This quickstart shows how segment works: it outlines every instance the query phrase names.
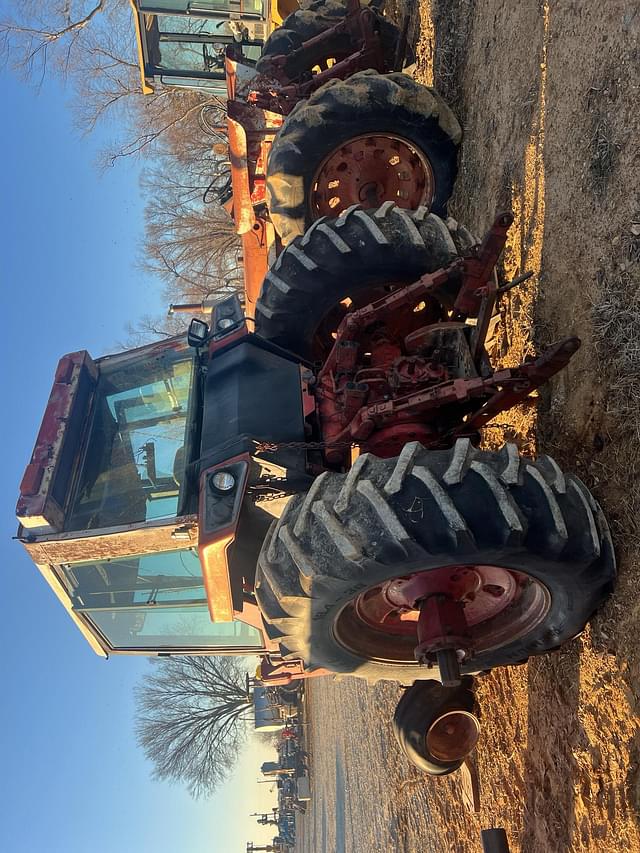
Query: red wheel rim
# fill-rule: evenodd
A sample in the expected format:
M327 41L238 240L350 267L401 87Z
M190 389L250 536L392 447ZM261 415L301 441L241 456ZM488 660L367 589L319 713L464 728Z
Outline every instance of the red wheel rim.
M323 216L334 217L353 204L361 204L369 208L376 208L385 201L394 201L399 207L414 210L423 205L431 206L434 193L434 177L431 165L423 153L404 138L391 134L375 134L371 133L354 137L335 149L324 159L313 179L309 203L311 216L314 220Z
M334 637L344 648L365 659L396 663L415 663L414 650L418 641L417 632L420 604L414 597L426 584L444 586L449 597L462 602L474 654L483 653L510 643L529 633L544 619L550 607L551 597L546 587L535 578L505 567L472 564L452 566L419 571L392 579L371 587L358 595L342 608L334 623Z
M463 760L476 746L480 735L480 725L478 719L470 712L460 709L456 709L447 712L433 722L426 734L426 746L429 753L437 760L448 762Z

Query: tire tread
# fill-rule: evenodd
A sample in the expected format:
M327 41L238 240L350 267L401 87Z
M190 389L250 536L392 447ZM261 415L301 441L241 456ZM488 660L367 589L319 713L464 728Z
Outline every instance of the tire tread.
M464 438L448 451L429 451L413 442L395 459L380 459L368 453L358 457L348 474L325 472L312 486L309 498L294 497L287 507L285 524L274 525L259 558L257 596L266 622L281 632L280 642L290 655L302 657L307 663L375 681L382 679L414 680L434 677L434 669L410 663L395 665L361 659L327 637L326 622L332 609L385 578L402 575L404 564L420 561L427 567L483 560L483 555L504 552L506 563L517 557L514 567L549 565L548 573L564 572L574 600L561 625L553 614L528 636L470 661L471 672L522 661L531 655L550 651L580 631L610 590L615 576L615 561L607 524L597 503L579 480L562 472L544 456L538 461L517 457L510 447L497 452L477 450ZM487 493L493 496L492 524L479 529L477 513L488 506ZM417 497L430 511L416 524L409 507ZM546 525L546 535L540 536L540 524Z

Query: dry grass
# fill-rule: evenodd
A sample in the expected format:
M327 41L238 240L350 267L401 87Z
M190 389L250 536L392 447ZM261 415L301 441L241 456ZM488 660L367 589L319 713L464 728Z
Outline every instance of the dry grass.
M601 272L599 293L593 302L591 311L595 339L602 365L608 376L610 392L607 411L617 419L623 419L627 429L632 429L640 440L640 325L640 276L636 270L624 269L611 276Z
M436 0L432 4L433 26L438 35L434 64L434 77L437 82L438 91L464 123L463 105L461 101L461 80L464 74L467 45L473 24L474 0Z
M590 176L593 189L596 195L600 197L604 195L609 177L614 167L616 151L616 145L612 140L610 124L606 116L598 115L594 121L593 132L590 142Z
M624 233L621 238L621 245L624 256L629 263L636 263L640 262L640 214L633 218L635 219L630 223L629 230Z
M589 152L589 170L586 179L587 186L597 198L602 199L605 194L610 177L615 168L621 145L616 141L609 112L613 110L613 103L617 97L617 86L613 74L606 74L598 85L592 85L587 92L586 99L587 112L591 115L591 133L588 146Z
M591 316L594 340L600 363L600 371L607 388L606 407L607 421L612 425L610 434L606 437L610 452L603 464L602 479L617 481L621 496L614 525L621 533L637 542L640 538L640 483L635 475L640 467L640 240L637 215L622 235L616 240L617 254L609 264L607 270L601 269L598 276L598 287L591 301Z

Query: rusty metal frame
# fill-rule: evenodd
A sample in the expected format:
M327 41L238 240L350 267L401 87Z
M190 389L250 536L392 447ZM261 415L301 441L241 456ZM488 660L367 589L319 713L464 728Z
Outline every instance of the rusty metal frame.
M287 115L299 101L306 98L327 82L334 79L345 79L360 70L374 69L380 72L392 70L386 60L381 40L376 28L378 17L372 9L360 5L360 0L347 0L344 19L316 36L302 43L300 47L286 54L263 57L261 64L261 72L255 80L256 85L249 94L248 99L252 104ZM318 65L321 70L302 82L296 82L303 72ZM348 36L349 48L339 47L339 38ZM328 68L328 59L337 60Z
M524 363L517 367L498 371L488 378L457 379L437 386L398 398L362 408L346 429L335 438L336 444L349 438L355 441L366 441L376 429L395 420L400 416L419 416L431 410L449 405L464 404L483 397L489 397L466 421L446 434L447 443L456 437L472 434L498 414L520 403L534 391L567 365L570 359L580 346L580 341L573 336L556 343L535 360ZM443 436L438 443L443 443Z
M425 275L411 285L399 288L378 300L347 314L339 325L332 348L317 377L315 390L322 431L328 445L326 456L329 461L338 462L344 455L341 446L354 442L364 444L379 430L403 429L408 423L418 427L433 410L449 407L450 424L458 412L458 424L434 432L433 437L421 436L421 440L429 446L447 446L458 437L472 436L496 415L522 402L536 389L565 367L580 345L579 339L572 337L561 340L534 359L529 359L519 366L487 373L484 346L489 322L498 292L494 268L504 247L513 218L509 212L498 215L482 242L465 257L456 260L447 267ZM442 325L470 318L478 320L471 335L470 350L479 375L429 384L426 388L416 384L415 390L366 404L355 382L344 383L345 377L357 376L355 361L362 336L367 330L393 321L424 299L431 299L447 311L449 318L442 321ZM377 346L383 350L390 345L382 340ZM377 455L385 455L382 449L375 445ZM371 344L374 356L376 345Z
M20 483L20 494L16 509L17 520L27 529L44 529L61 530L63 525L65 507L54 496L55 478L67 455L68 424L75 407L79 404L83 381L92 385L89 402L93 396L98 376L97 365L86 350L64 355L58 363L53 384L31 458Z

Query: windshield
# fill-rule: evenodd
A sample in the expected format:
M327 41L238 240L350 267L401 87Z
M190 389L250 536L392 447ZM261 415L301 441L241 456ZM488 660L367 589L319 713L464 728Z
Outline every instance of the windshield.
M110 527L176 516L180 486L185 471L185 454L184 450L188 406L194 375L193 351L181 343L159 349L143 351L126 360L116 358L101 363L87 450L76 493L66 524L68 531Z
M142 2L138 4L141 11L155 11L164 10L177 13L188 14L223 12L227 14L240 12L244 14L262 14L263 8L263 0L195 0L152 0L152 2Z
M192 548L109 560L67 564L60 567L72 599L74 610L83 614L116 649L156 650L169 649L262 648L262 637L258 630L241 622L213 623L209 615L197 551Z
M237 37L242 41L245 58L255 61L260 57L262 41L252 41L239 23L226 17L197 18L192 16L166 15L148 16L146 26L146 36L149 58L154 68L154 73L162 76L164 82L180 81L178 74L200 80L199 85L218 86L225 80L225 54L227 46L236 42Z

